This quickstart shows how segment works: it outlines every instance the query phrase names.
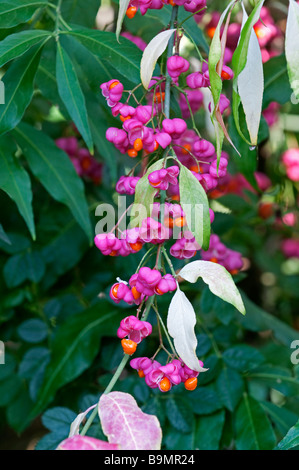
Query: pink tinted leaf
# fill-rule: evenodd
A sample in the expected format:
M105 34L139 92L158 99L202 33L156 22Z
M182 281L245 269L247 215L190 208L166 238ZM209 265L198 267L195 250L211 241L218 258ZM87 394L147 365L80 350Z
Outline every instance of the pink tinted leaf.
M103 431L108 438L109 442L116 442L120 445L121 449L128 450L158 450L161 448L162 432L158 419L154 416L143 413L137 404L135 400L130 394L119 392L110 392L112 393L102 395L100 399L98 409Z
M85 436L75 435L68 438L61 442L57 448L57 450L119 450L119 446L117 444L113 444L91 437Z

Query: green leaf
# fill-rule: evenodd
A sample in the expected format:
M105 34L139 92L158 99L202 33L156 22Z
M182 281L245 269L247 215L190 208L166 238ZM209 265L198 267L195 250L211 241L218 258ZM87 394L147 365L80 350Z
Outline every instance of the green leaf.
M57 432L51 432L47 434L39 440L35 447L35 450L56 450L58 446L63 440L67 438L69 434L69 429L67 433L63 431L61 432L55 431Z
M192 173L192 172L183 165L180 165L179 186L180 184L180 203L186 215L188 227L195 237L196 240L202 248L202 249L207 250L209 246L211 226L210 221L209 203L208 202L207 196L201 184Z
M292 426L295 425L298 418L298 415L290 411L284 407L281 407L269 402L262 402L261 404L278 430L284 436Z
M44 277L42 285L44 289L48 289L63 275L68 271L77 265L89 247L87 239L75 219L70 219L70 222L66 216L65 226L60 226L55 234L42 249L42 254L46 264L46 269L47 275Z
M226 8L222 14L217 25L210 47L208 63L209 63L209 75L211 86L211 90L213 98L215 108L219 102L220 97L223 85L221 79L216 70L218 64L220 60L222 51L220 38L221 34L221 28L226 16L232 7L236 0L232 0Z
M9 403L13 402L20 391L22 387L22 381L19 376L15 375L12 376L8 377L7 379L0 382L0 407L5 407L10 404ZM3 367L3 365L0 366Z
M280 104L284 104L289 101L292 93L292 90L289 84L286 59L285 54L273 57L268 61L264 65L264 76L265 80L263 102L263 109L267 108L271 102L276 102Z
M237 156L234 161L239 171L244 175L248 182L252 185L254 189L258 189L256 180L254 174L257 170L257 165L258 161L257 154L257 149L252 149L243 139L240 135L236 127L236 125L232 115L229 118L229 129L230 135L234 143L239 150L241 155L241 158ZM243 132L247 132L242 125L243 124L242 119L244 113L240 111L239 121L239 125Z
M130 0L119 0L119 8L117 20L116 33L117 40L119 40L119 36L121 32L123 22L130 2Z
M232 369L225 367L221 372L217 379L216 384L217 390L223 404L227 409L233 412L240 400L242 396L244 389L244 382L242 378L239 373Z
M172 395L167 401L166 413L169 421L175 429L183 433L187 433L191 432L194 424L194 416L192 410L188 401L177 395Z
M85 0L63 0L61 6L61 12L64 19L69 22L83 26L91 28L95 28L95 21L97 13L99 9L100 4L99 0L88 0L88 8Z
M244 397L237 410L235 418L236 440L236 446L237 450L271 450L275 447L276 439L273 430L264 410L256 400L244 393Z
M0 240L1 240L5 243L9 245L11 245L11 242L9 238L5 232L2 225L0 223ZM1 155L1 151L0 153Z
M111 114L104 98L98 94L99 88L99 83L102 83L105 79L109 80L113 75L113 71L109 69L110 75L106 77L105 72L97 60L97 57L92 54L82 45L71 36L62 38L62 43L69 54L71 59L76 66L76 71L85 97L87 113L89 120L89 125L94 143L97 148L100 155L109 167L111 178L115 183L117 179L117 167L116 163L119 153L112 143L108 142L105 136L107 128L110 124L115 125L114 119ZM51 85L52 90L56 84L55 75ZM49 72L51 58L49 57L47 68ZM43 80L46 74L43 73ZM49 76L47 80L48 83L50 79ZM41 61L43 63L43 55Z
M53 432L62 433L66 433L67 436L70 430L70 426L77 416L75 412L67 408L63 407L55 407L46 411L42 416L42 423L44 427Z
M18 393L10 403L6 410L6 416L8 425L17 432L19 432L19 430L27 416L32 406L32 402L27 391L24 382L20 388L19 387Z
M189 401L195 414L204 415L210 414L223 408L223 406L217 393L216 393L214 385L210 385L203 387L199 387L194 391L189 394Z
M75 69L66 51L65 51L58 41L57 46L56 73L59 94L65 105L78 130L82 136L90 152L93 153L93 143L89 125L84 96L81 89Z
M255 368L262 364L265 360L262 354L256 349L250 346L241 344L232 347L228 349L223 353L222 357L225 362L227 366L237 370L241 372L245 372Z
M61 99L58 90L56 76L56 56L57 52L56 47L56 43L53 41L49 41L43 49L41 56L40 62L36 76L36 80L35 80L37 88L40 90L44 98L46 98L53 103L53 105L57 106L60 112L66 119L70 119L67 111L64 104Z
M299 378L293 377L289 369L268 365L264 365L250 372L248 376L252 378L257 379L261 382L265 383L269 387L273 388L279 391L283 394L287 396L297 396L299 393Z
M5 87L5 104L0 105L0 135L5 133L16 127L22 118L26 109L31 102L34 90L34 80L39 62L43 44L34 47L11 65L11 66L4 76L3 80Z
M127 78L131 83L138 84L140 81L140 64L142 53L133 43L125 38L122 38L121 47L117 41L114 33L91 30L72 30L67 33L71 35L97 57L97 59L108 76L110 75L109 69L112 63L113 68L120 74Z
M13 27L26 22L32 18L32 17L38 10L40 8L47 6L48 2L47 0L4 0L0 5L0 28L8 28Z
M47 31L39 30L26 30L7 36L4 40L0 42L0 68L8 62L16 58L21 56L30 49L30 48L44 40L51 37L51 33Z
M299 446L299 421L298 421L295 426L292 427L282 441L278 444L277 449L282 450L288 450L294 447Z
M85 370L87 369L98 352L100 339L104 336L110 336L115 334L115 325L120 321L123 316L119 309L115 311L111 309L111 304L103 301L90 308L68 319L58 330L53 340L51 347L52 358L46 372L36 405L24 423L24 427L48 405L54 397L57 390L77 377Z
M75 170L68 156L56 146L54 142L48 136L37 130L27 124L23 123L12 132L29 164L31 170L41 183L51 195L56 200L68 206L73 215L85 232L91 241L92 236L91 225L86 200L84 194L84 187L82 182Z
M40 375L44 373L46 367L50 360L50 352L48 348L42 347L33 347L27 351L24 355L20 364L18 372L19 376L25 379L29 380L30 384L29 386L30 394L33 400L36 398L37 387L36 386L40 380Z
M16 287L23 283L27 279L33 281L31 282L37 283L41 280L45 273L45 265L43 260L40 255L37 251L31 251L23 253L14 255L5 263L3 273L6 284L10 288Z
M225 411L220 411L214 414L206 416L202 416L197 420L195 435L194 439L195 449L202 450L218 450L225 420Z
M25 321L19 325L17 331L20 338L29 343L38 343L44 340L48 335L48 328L46 324L42 320L33 318Z
M28 174L14 155L16 151L16 147L12 141L6 137L0 137L0 188L4 191L13 199L17 206L20 213L24 219L34 240L35 238L35 229L33 212L32 207L32 192L30 179Z
M291 342L298 339L298 333L288 325L272 315L266 312L262 309L256 305L242 292L241 292L243 300L247 314L243 317L239 317L239 321L242 325L242 326L250 331L261 331L272 330L273 334L277 340L288 347L290 347Z

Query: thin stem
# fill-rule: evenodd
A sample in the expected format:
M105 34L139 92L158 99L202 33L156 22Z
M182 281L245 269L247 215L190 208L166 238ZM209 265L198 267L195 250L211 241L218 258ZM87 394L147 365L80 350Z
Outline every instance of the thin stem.
M119 378L131 356L126 354L125 354L123 358L113 376L111 380L103 393L106 394L110 393ZM97 415L98 411L98 406L96 406L83 428L80 434L83 436L86 434L92 423ZM146 308L144 313L143 314L143 319L146 320L149 314L151 308L153 304L155 297L155 295L152 296L148 298Z
M59 25L61 14L61 10L62 0L58 0L58 2L56 10L56 17L55 28L55 32L58 36L59 27Z
M182 21L178 26L179 28L187 21L191 18L195 16L197 14L207 9L207 6L204 7L194 13L191 14Z
M113 388L115 384L120 376L128 361L130 357L130 355L125 354L115 373L112 378L105 391L104 390L104 394L108 394ZM85 435L95 418L98 412L98 406L96 406L83 428L80 434L83 436Z
M184 29L184 34L189 38L193 45L196 51L199 56L201 62L204 62L208 63L207 62L203 57L199 50L199 49L191 35L185 30Z
M162 246L162 252L166 260L171 271L173 276L176 278L176 276L177 276L172 263L170 259L164 246Z
M137 270L136 268L136 273L137 273L143 264L143 263L150 253L154 250L155 246L154 244L144 255L141 260L139 264Z
M193 129L197 134L199 137L200 139L201 137L200 133L197 128L192 110L188 97L187 93L182 89L176 85L175 86L175 87L180 93L184 95L186 100L190 115L192 121L192 125Z
M172 80L166 69L166 80L165 93L165 97L164 110L166 118L170 118L170 100L171 90L170 92L171 84ZM175 21L177 21L178 11L178 6L173 6L172 11L172 13L170 23L170 28L171 30L174 26ZM172 35L170 39L169 39L167 51L167 59L172 56L173 46L173 39L174 35Z
M169 335L166 327L158 311L154 305L153 308L155 311L160 322L160 323L162 326L167 339L172 351L174 356L176 356L179 360L179 358L176 352Z

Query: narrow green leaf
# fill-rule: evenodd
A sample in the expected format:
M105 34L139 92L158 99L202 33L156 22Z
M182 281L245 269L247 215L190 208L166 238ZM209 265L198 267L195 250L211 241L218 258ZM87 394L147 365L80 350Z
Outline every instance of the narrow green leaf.
M68 206L75 218L87 235L91 242L92 236L92 232L88 209L84 193L84 187L69 158L62 150L58 149L54 142L48 136L41 132L26 124L23 123L12 132L15 138L29 164L31 170L54 199Z
M216 384L219 396L223 404L229 411L233 412L240 400L242 396L244 389L244 382L242 378L239 373L232 369L225 367L221 372L217 379Z
M28 174L24 168L20 164L18 160L14 156L16 148L13 142L6 137L0 137L0 188L4 191L13 199L17 206L19 211L26 223L34 240L35 238L35 227L32 206L32 192L30 179Z
M16 127L22 118L26 110L32 99L34 88L34 81L40 58L41 51L43 44L41 45L37 45L16 61L11 66L4 76L3 80L5 87L5 104L0 105L0 135L5 133Z
M234 72L233 87L233 113L236 126L237 129L242 138L250 145L257 145L257 138L258 124L255 123L258 121L258 115L254 116L257 110L259 115L260 113L262 102L262 94L253 111L253 117L246 114L248 103L251 108L253 99L256 99L255 92L257 96L261 94L261 86L263 90L263 74L261 58L257 54L257 48L259 49L258 42L253 29L254 24L258 21L260 13L264 0L259 0L259 1L246 21L242 29L240 39L237 47L233 55L232 64ZM246 98L246 105L244 109L247 123L252 142L248 141L241 130L239 122L239 108L242 98L238 92L238 81L247 64L251 74L255 67L258 80L257 89L253 90L248 101L248 95ZM242 94L248 92L248 88L244 82L244 78L242 75ZM250 84L251 77L245 77L245 81ZM243 14L247 16L247 15L243 7ZM251 123L255 120L254 124Z
M282 441L278 444L277 448L280 450L288 450L294 447L299 446L299 421L298 421L295 426L292 427Z
M43 259L37 251L28 251L13 256L8 259L4 266L3 273L4 278L7 285L10 288L16 287L23 283L25 280L29 280L33 282L38 283L44 275L45 271L45 265Z
M195 449L202 450L218 450L225 420L225 411L219 411L219 412L206 416L201 416L197 422L195 435L194 439Z
M290 99L292 92L292 90L289 84L286 59L285 54L273 57L268 61L264 65L264 75L265 81L264 88L263 105L263 109L267 108L272 101L277 102L281 104L287 103Z
M244 397L237 410L235 418L236 438L236 444L237 450L273 450L276 440L274 432L265 412L259 403L254 399L246 394L244 394Z
M137 84L140 82L140 64L142 53L133 43L125 38L122 38L121 47L118 43L114 33L92 30L73 30L66 33L71 35L97 57L98 60L106 71L107 75L110 76L109 69L112 63L114 69L129 80L131 82Z
M217 66L221 58L222 53L221 38L221 27L227 15L236 2L236 0L232 0L222 14L217 25L210 47L208 62L209 64L209 75L213 100L211 119L214 126L216 137L216 142L217 158L219 162L225 133L229 140L229 138L221 117L220 111L218 110L218 106L223 85L222 80L217 71Z
M16 26L22 23L26 22L31 19L33 15L37 12L39 8L42 8L48 5L48 0L4 0L0 5L0 28L8 28Z
M295 425L298 419L298 415L293 412L288 410L287 408L278 406L270 402L262 402L261 404L273 422L275 426L282 435L284 435L288 432L291 427Z
M22 55L35 45L44 40L51 37L51 33L47 31L39 30L26 30L7 36L4 40L0 42L0 68L8 62Z
M209 246L211 225L210 222L210 218L209 205L206 193L200 183L192 173L192 172L183 165L180 165L180 174L179 178L180 190L180 203L186 215L188 227L194 235L196 240L202 248L202 249L207 250Z
M248 374L249 377L256 379L265 384L270 388L273 388L279 391L283 394L287 396L299 396L299 378L293 377L289 369L270 365L263 365L256 369L255 369Z
M221 28L226 16L235 2L235 0L232 0L222 14L219 20L210 46L209 57L208 64L209 62L209 75L211 86L211 90L213 98L215 109L219 101L222 89L222 81L216 70L218 64L220 60L222 51L221 44Z
M17 332L20 338L26 342L31 343L38 343L44 340L48 335L48 328L46 323L40 319L34 318L26 320L19 325L17 329Z
M202 387L199 387L189 395L189 400L193 410L195 414L202 415L207 415L219 410L223 408L223 406L217 393L215 390L214 384Z
M258 350L253 347L243 344L233 346L226 350L223 354L223 359L227 365L227 366L237 370L244 373L245 372L254 369L262 364L266 360L263 356Z
M76 24L90 29L95 27L96 18L101 2L98 0L88 0L88 8L86 0L63 0L61 5L61 9L62 17L68 22L72 24Z
M192 431L194 423L194 414L192 413L192 409L189 402L183 399L179 396L173 395L167 401L166 413L169 420L173 427L177 430L183 433L188 433Z
M116 30L116 34L117 40L119 40L119 36L121 32L122 26L123 21L130 2L130 0L120 0L119 3L119 10L118 14Z
M1 240L5 243L11 245L11 242L9 238L5 232L2 225L0 223L0 240Z
M111 305L103 301L80 313L78 313L61 326L54 337L51 347L52 358L50 363L47 368L46 372L36 405L28 417L27 422L24 423L24 427L36 416L43 411L52 400L57 390L77 377L88 367L94 358L98 351L100 339L104 336L109 336L115 334L115 324L122 319L122 315L120 311L111 310Z
M77 127L91 153L93 153L93 143L89 125L84 96L81 89L75 69L66 51L65 51L58 41L57 47L56 74L59 94L65 105L70 115Z
M181 277L191 283L195 283L200 276L209 287L210 291L215 295L219 297L223 300L231 304L236 308L245 316L246 311L241 296L230 273L220 264L202 260L198 260L189 263L181 269L180 274Z

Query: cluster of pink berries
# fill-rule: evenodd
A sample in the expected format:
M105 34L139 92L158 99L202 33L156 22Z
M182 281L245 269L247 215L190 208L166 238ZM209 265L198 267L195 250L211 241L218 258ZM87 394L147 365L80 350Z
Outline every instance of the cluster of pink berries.
M119 115L122 122L122 130L114 127L107 130L106 137L111 142L123 153L127 152L131 157L136 157L141 149L149 153L155 151L160 145L163 149L172 145L180 162L190 169L207 193L214 191L227 175L228 155L223 151L218 165L215 149L212 143L198 136L194 130L188 130L186 122L181 118L163 119L160 128L147 127L157 114L154 105L139 105L135 108L127 104L121 103L123 92L123 85L117 80L111 80L101 85L102 92L112 110L114 116ZM160 203L155 203L153 213L143 220L139 228L126 230L118 240L113 234L96 236L95 243L104 255L121 256L126 256L141 249L144 243L163 243L173 235L172 229L176 227L185 228L180 233L176 232L176 241L170 250L171 255L179 259L190 258L195 256L200 247L192 234L188 231L185 216L180 205L166 203L164 210L164 223L159 222L160 218ZM178 180L179 168L177 164L169 167L164 167L149 174L148 179L150 185L157 189L157 196L160 191L167 191L167 196L174 201L179 201L180 197ZM173 79L177 80L180 74L188 70L189 62L177 55L169 58L167 63L169 72ZM117 183L116 190L121 194L133 195L140 177L122 175ZM192 91L200 91L195 88L209 86L208 69L204 71L193 73L186 78ZM234 73L224 65L222 79L231 79ZM223 94L223 112L230 103ZM122 293L120 298L132 300L129 293ZM214 218L213 211L210 211L211 223ZM223 260L227 257L223 256L219 262L227 264ZM154 84L160 77L151 80ZM237 267L230 270L235 272ZM123 287L121 292L126 291Z
M150 9L162 9L165 4L169 4L173 6L177 5L179 6L183 6L186 11L193 13L199 12L198 16L203 13L206 6L206 0L132 0L129 4L126 14L127 14L128 18L132 19L136 14L139 8L141 14L144 15ZM198 11L202 9L202 12Z
M170 274L162 275L159 270L154 269L144 266L138 272L131 276L128 283L121 281L118 282L113 285L110 290L110 297L115 303L119 303L122 300L129 304L134 304L138 305L149 297L155 295L163 295L169 292L176 291L177 285L175 278Z
M200 372L193 371L178 359L174 359L166 365L161 365L158 361L145 357L139 357L141 358L132 359L130 363L131 367L138 371L138 375L145 378L145 381L148 386L153 389L158 388L162 392L166 392L170 390L172 386L177 385L183 382L186 389L191 391L195 389L197 385L197 378ZM203 368L203 362L199 360L199 365Z
M243 266L242 258L240 253L235 251L228 248L222 243L216 234L211 235L209 248L207 251L201 250L201 257L203 260L210 261L217 263L223 266L232 274L237 274Z
M74 166L76 171L78 175L92 181L96 185L100 184L102 180L102 164L97 161L90 153L86 148L81 148L76 137L63 137L56 140L56 145L61 149L67 153Z
M128 282L117 279L110 289L110 298L116 303L124 302L130 305L138 305L137 315L124 318L121 322L117 332L125 354L131 355L135 353L138 344L152 333L152 324L139 319L139 314L146 301L156 295L160 296L177 290L176 276L170 261L164 253L173 274L162 274L161 261L161 245L171 238L176 242L170 247L170 254L177 259L190 259L199 251L202 259L216 262L223 265L233 274L237 273L243 265L241 255L222 244L216 235L212 235L209 250L203 251L188 227L186 216L180 202L179 176L181 165L187 166L209 196L227 178L228 154L223 151L218 162L214 145L206 139L201 138L195 130L188 129L186 120L204 104L204 88L210 87L208 64L204 62L199 70L190 69L190 62L176 53L167 59L167 77L163 75L151 78L146 104L139 103L133 91L126 92L123 85L117 78L104 83L100 87L113 116L120 118L121 126L107 128L106 137L121 153L133 158L139 156L143 157L142 168L139 174L135 176L132 169L128 175L122 175L116 185L116 191L120 194L133 196L140 180L150 163L152 153L159 151L165 158L160 168L147 174L148 183L155 191L155 199L150 216L144 217L137 227L121 231L117 225L118 237L113 233L96 235L95 243L103 255L124 256L140 251L146 242L157 246L157 257L154 269L144 265L144 257L136 273L131 276ZM190 369L181 360L170 353L166 365L161 365L155 358L157 353L151 358L143 357L131 360L131 365L151 388L159 388L163 393L169 390L183 381L187 390L195 390L199 372ZM162 8L165 3L184 6L186 10L193 13L206 6L206 0L133 0L128 6L127 17L134 17L138 7L143 15L150 8ZM170 86L179 93L179 101L183 118L170 117L165 112L166 84L169 79ZM226 53L221 74L221 80L231 80L234 72L226 65L232 56ZM223 114L230 106L230 102L224 94L220 97L220 110ZM175 163L168 167L167 150L173 148ZM139 43L137 38L129 34L128 38L137 44L141 49L145 45ZM183 92L180 85L185 79L187 86ZM214 213L210 209L210 222L214 221ZM176 48L177 52L180 38L176 35ZM132 96L136 103L133 107L129 101ZM128 93L128 100L123 100L124 93ZM162 342L157 352L164 347ZM199 360L199 365L203 368L203 363Z
M140 378L144 377L147 385L151 388L159 388L160 391L165 392L169 391L173 385L177 385L183 382L186 389L191 391L195 389L197 385L197 379L199 372L192 370L179 359L175 359L163 366L156 360L145 357L140 357L131 360L130 364L132 368L137 370ZM117 331L117 336L121 339L121 343L125 354L132 356L136 351L138 344L152 333L152 327L149 322L140 320L136 317L131 315L122 320ZM200 367L204 367L202 361L199 362Z

